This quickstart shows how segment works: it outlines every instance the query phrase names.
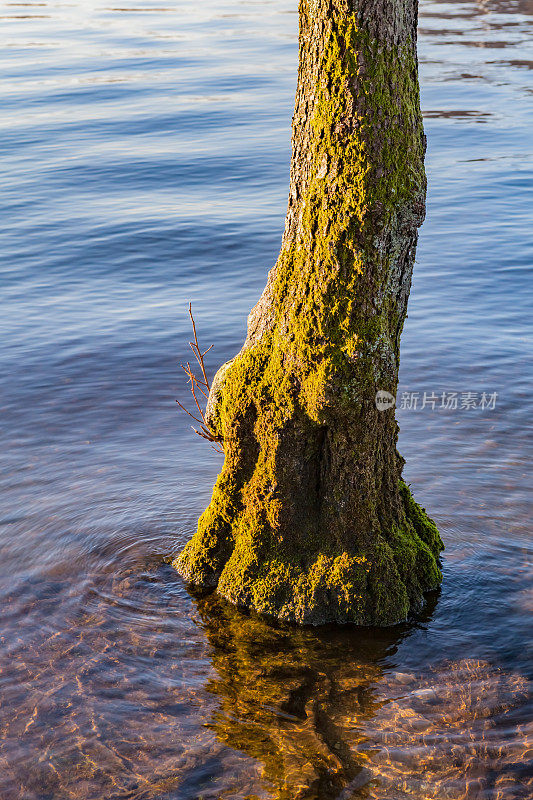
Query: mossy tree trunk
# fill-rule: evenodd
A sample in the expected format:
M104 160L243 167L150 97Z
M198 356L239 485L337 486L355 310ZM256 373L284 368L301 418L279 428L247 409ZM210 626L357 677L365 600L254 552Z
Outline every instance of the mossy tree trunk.
M397 393L400 336L406 312L417 237L425 209L424 137L420 110L416 47L417 0L300 0L300 59L293 129L289 203L281 252L261 298L249 316L247 339L241 352L217 372L206 413L210 427L223 441L225 460L210 503L200 520L197 533L174 563L179 572L192 583L213 587L231 602L291 621L316 624L333 621L385 625L403 620L442 579L437 562L442 543L434 524L412 498L401 478L403 461L396 451L397 429L393 408L379 411L374 403L377 390Z

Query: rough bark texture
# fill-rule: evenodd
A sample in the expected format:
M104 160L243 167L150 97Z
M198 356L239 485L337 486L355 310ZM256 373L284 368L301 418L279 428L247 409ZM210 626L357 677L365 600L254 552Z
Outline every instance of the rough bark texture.
M416 47L417 0L300 0L300 60L293 130L289 203L281 251L261 299L249 315L247 340L240 353L217 372L207 407L208 425L224 441L225 461L210 504L200 519L197 533L174 563L179 572L192 583L213 587L228 600L286 620L316 624L333 621L385 625L403 620L442 579L436 560L443 545L434 524L412 498L401 478L403 461L396 451L397 427L393 409L379 411L374 403L377 390L397 393L400 336L406 312L417 237L425 212L424 138L420 111Z

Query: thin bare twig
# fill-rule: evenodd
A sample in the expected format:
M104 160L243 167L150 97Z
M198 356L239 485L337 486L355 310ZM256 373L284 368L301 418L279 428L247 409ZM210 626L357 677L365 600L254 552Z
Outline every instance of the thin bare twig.
M196 326L192 312L192 304L189 302L189 314L192 324L194 341L188 343L191 349L201 370L203 380L199 378L193 373L190 362L186 362L186 366L182 364L181 366L188 377L191 391L196 407L198 411L199 417L189 411L177 399L176 402L180 408L200 426L200 430L191 425L192 430L198 435L210 442L222 445L220 439L213 434L210 430L196 392L197 388L207 401L211 387L206 372L204 360L205 355L212 349L214 345L212 345L202 352L198 340ZM218 452L223 453L222 446L219 447L215 445L213 449Z

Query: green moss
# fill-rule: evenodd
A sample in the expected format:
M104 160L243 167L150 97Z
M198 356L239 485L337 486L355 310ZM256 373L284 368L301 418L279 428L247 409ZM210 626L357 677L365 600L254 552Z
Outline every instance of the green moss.
M401 492L408 511L399 526L394 526L388 536L377 535L364 553L327 554L327 546L322 545L322 550L298 554L265 537L265 532L273 529L260 522L265 509L256 508L256 517L253 521L249 513L241 516L236 533L233 552L224 565L218 581L218 592L233 604L255 608L260 613L296 623L319 624L332 620L361 625L390 625L406 619L412 611L420 606L425 592L437 588L443 578L436 562L443 545L434 523L413 499L406 485L401 481ZM186 549L175 565L183 572L183 561L189 562L190 556ZM197 564L200 557L197 552L192 560Z
M403 503L406 516L410 521L419 538L426 544L433 555L437 557L444 547L440 534L435 523L427 514L425 510L415 502L407 485L402 481L400 481L400 493Z
M391 624L407 617L428 589L434 588L442 579L436 562L442 543L435 526L401 483L396 522L380 530L376 500L365 497L369 536L348 549L303 513L295 522L298 535L290 536L281 521L290 498L280 490L299 478L287 476L286 437L316 449L322 428L354 425L365 407L373 406L376 387L396 393L399 337L403 319L395 294L386 288L407 240L405 230L416 230L425 192L423 137L414 46L385 48L357 27L355 15L337 14L329 22L309 120L309 177L300 204L298 234L287 239L278 260L270 298L272 317L267 331L226 367L209 424L224 442L225 462L209 507L200 520L197 533L174 564L193 583L217 586L220 594L234 603L292 621L317 623L332 620L362 624ZM343 509L342 487L334 501ZM348 520L357 509L340 511Z
M279 256L271 305L277 312L271 332L251 349L241 354L227 370L224 403L219 410L217 432L229 441L234 418L252 403L263 412L257 416L268 424L269 434L294 414L295 400L313 421L323 423L329 385L342 379L348 402L373 392L383 350L392 345L398 322L386 301L375 315L369 317L365 281L358 281L369 265L385 281L392 255L374 252L374 233L390 223L397 211L425 191L423 148L416 65L412 51L406 48L385 49L357 28L355 14L331 24L319 79L311 125L314 130L311 177L303 203L301 234ZM352 87L354 81L365 99L365 111L358 117L359 125L349 135L337 133L338 120L352 115L349 110L354 101ZM320 169L322 164L331 165L331 178ZM379 142L379 153L371 153L373 142ZM264 408L274 409L266 422ZM381 118L389 120L386 129L382 129ZM301 387L296 397L293 385Z

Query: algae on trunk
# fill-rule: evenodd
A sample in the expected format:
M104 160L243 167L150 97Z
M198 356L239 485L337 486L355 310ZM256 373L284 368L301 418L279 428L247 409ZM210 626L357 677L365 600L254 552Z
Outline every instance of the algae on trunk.
M413 499L401 478L403 460L396 451L397 429L393 408L380 412L374 403L377 390L397 393L400 336L406 312L419 225L425 214L424 139L420 109L416 49L416 1L406 0L300 0L300 60L293 130L289 202L281 252L261 298L249 317L247 339L240 353L217 373L208 402L207 419L212 431L224 441L225 460L210 503L200 520L197 533L174 562L179 572L192 583L213 587L229 601L286 620L302 623L348 622L386 626L404 619L442 579L437 562L442 543L434 524Z

